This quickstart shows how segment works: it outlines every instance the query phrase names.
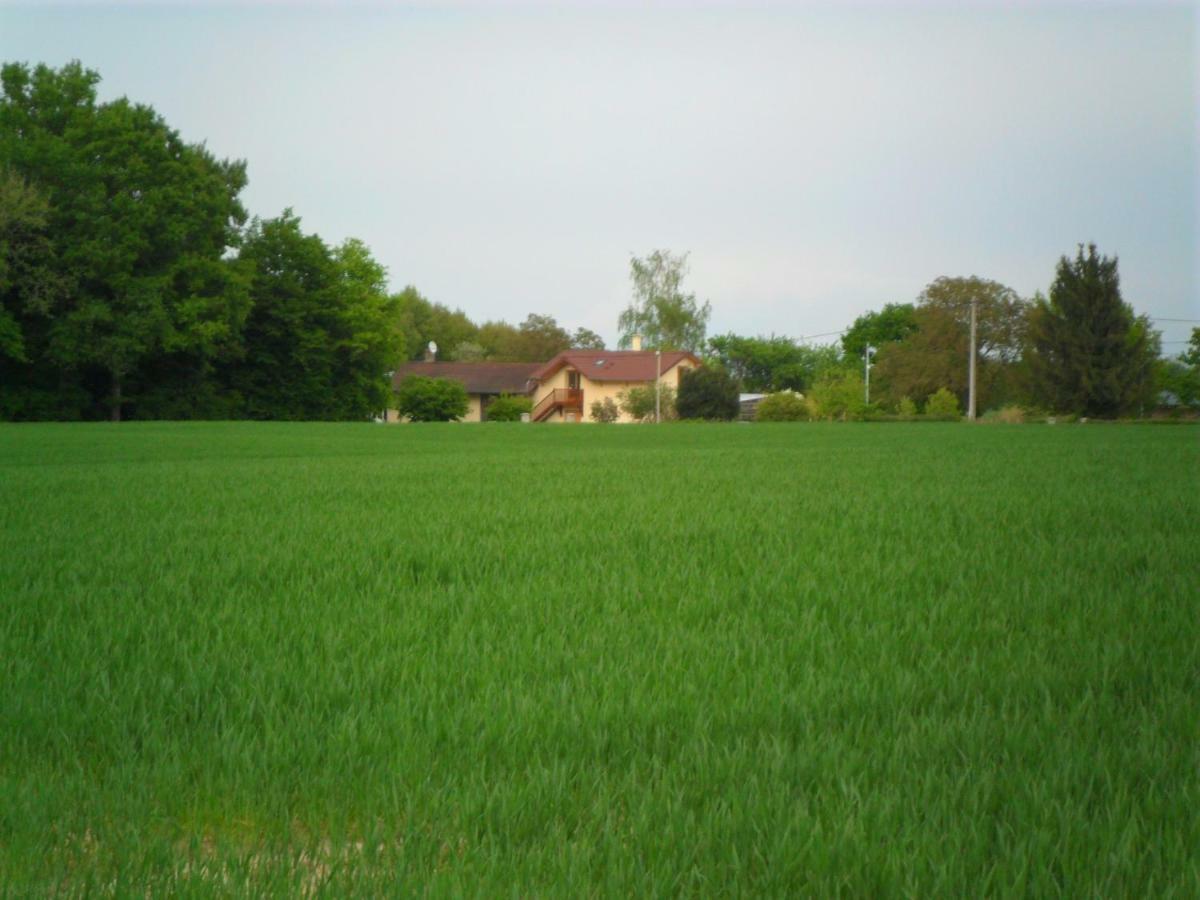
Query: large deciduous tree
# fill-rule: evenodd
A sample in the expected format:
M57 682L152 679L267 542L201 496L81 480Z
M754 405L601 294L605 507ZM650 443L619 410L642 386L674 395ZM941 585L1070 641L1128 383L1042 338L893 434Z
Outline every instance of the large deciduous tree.
M682 283L687 273L687 253L676 255L664 250L656 250L643 259L635 256L631 260L631 278L634 300L619 316L620 347L628 349L634 336L640 335L648 347L666 350L687 350L698 354L704 346L711 305L707 302L698 305L694 294L683 292Z
M1074 258L1061 257L1048 299L1038 298L1031 320L1031 361L1037 397L1052 410L1101 417L1131 413L1150 400L1154 389L1153 371L1158 352L1158 339L1146 318L1137 316L1121 296L1117 259L1100 255L1094 243L1085 248L1080 245Z
M900 341L918 329L918 324L916 318L914 305L910 303L888 303L880 311L872 311L859 316L842 337L841 341L844 353L848 360L860 361L868 344L878 348L888 343Z
M1011 288L994 281L975 277L959 278L942 277L929 284L918 298L913 317L915 328L904 339L881 344L873 381L893 402L905 397L925 397L944 387L953 392L965 406L967 398L971 307L974 302L977 313L978 377L979 406L984 409L1014 400L1022 389L1022 363L1025 346L1029 304Z
M252 270L250 294L254 306L246 324L246 354L233 371L232 386L243 399L245 414L254 419L363 419L387 407L390 395L387 373L403 359L403 339L397 329L397 301L385 294L385 272L361 242L352 239L332 250L316 234L303 234L300 219L289 210L277 219L255 221L248 231L240 257Z
M800 344L785 336L751 337L728 334L710 338L708 342L710 354L748 391L773 392L787 390L804 391L826 372L841 365L840 355L835 347L827 345L811 346Z
M119 419L127 399L127 384L149 359L174 354L209 359L234 350L248 307L244 281L224 257L246 216L238 197L245 184L245 163L216 159L203 146L185 142L152 108L122 99L102 104L96 103L97 74L73 62L58 70L7 63L0 72L0 163L46 192L54 281L67 287L54 298L45 348L47 361L66 371L97 371L105 382L110 418Z

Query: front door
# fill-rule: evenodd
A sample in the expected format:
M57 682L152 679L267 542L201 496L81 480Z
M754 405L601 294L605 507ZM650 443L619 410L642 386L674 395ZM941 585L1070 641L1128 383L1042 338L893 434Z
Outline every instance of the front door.
M579 390L581 386L581 376L579 372L573 370L568 372L568 388L572 390Z

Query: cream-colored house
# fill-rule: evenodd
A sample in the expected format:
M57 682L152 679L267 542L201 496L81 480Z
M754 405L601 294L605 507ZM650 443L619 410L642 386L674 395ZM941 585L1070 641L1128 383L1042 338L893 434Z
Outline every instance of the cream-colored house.
M406 376L415 375L431 378L441 378L459 381L467 391L469 404L468 410L462 421L474 422L487 421L487 406L501 394L528 395L530 388L530 377L541 365L537 363L456 362L441 362L428 360L404 364L393 373L393 387L398 388ZM402 419L396 410L387 410L386 421L397 422Z
M531 419L535 422L579 422L588 420L593 402L610 398L619 406L619 395L633 387L646 386L653 387L657 378L663 386L677 390L681 371L701 366L700 360L691 353L680 351L663 352L660 360L654 351L565 350L531 373L533 409ZM622 409L618 421L629 422L633 419Z

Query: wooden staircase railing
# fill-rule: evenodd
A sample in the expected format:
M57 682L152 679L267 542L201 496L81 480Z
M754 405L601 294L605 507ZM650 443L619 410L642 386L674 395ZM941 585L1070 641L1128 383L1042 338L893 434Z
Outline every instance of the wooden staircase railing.
M543 421L559 409L572 409L582 412L583 398L583 391L579 389L560 388L551 390L532 410L531 418L533 422Z

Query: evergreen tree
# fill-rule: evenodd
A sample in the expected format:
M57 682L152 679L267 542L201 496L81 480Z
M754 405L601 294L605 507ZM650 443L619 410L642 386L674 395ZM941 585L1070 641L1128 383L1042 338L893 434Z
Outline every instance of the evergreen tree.
M1095 244L1088 245L1086 255L1081 244L1074 259L1061 257L1049 298L1037 299L1030 326L1031 360L1034 393L1052 410L1101 417L1133 412L1150 399L1154 385L1153 373L1158 347L1158 336L1151 331L1147 318L1135 316L1130 306L1123 301L1120 291L1117 259L1098 255Z

